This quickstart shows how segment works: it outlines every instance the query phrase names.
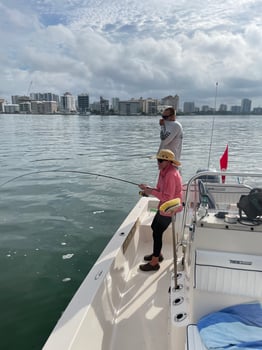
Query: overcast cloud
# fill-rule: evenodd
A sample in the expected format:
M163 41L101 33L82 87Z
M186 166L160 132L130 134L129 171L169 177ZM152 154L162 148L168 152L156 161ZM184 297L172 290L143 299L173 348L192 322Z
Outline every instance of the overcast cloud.
M1 35L0 58L0 97L6 98L10 102L11 95L26 94L32 80L31 92L52 92L60 95L67 91L75 95L88 91L92 102L102 96L108 99L118 96L122 99L144 97L153 97L160 98L170 94L180 96L180 105L185 101L194 101L197 106L205 104L214 105L215 87L218 81L217 103L240 104L242 98L249 98L253 100L252 106L262 106L262 17L262 2L249 0L226 0L222 2L211 0L179 0L98 0L0 0L0 29Z

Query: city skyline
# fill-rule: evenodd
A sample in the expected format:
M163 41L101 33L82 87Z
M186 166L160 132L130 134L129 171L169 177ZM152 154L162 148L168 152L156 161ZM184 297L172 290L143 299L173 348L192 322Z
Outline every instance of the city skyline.
M61 95L62 91L71 91L74 96L83 91L89 91L91 99L97 99L101 96L108 97L108 92L123 99L142 96L155 98L176 93L181 97L181 103L192 100L199 105L214 105L215 85L218 81L218 90L217 99L228 105L235 105L243 98L250 98L255 106L262 106L262 74L261 70L262 52L262 37L259 1L243 0L239 2L227 0L222 3L212 0L207 3L202 0L197 2L190 0L174 4L173 0L128 1L114 0L73 0L69 1L53 0L38 1L28 0L2 0L0 4L0 27L2 40L0 50L0 97L7 99L15 89L19 95L25 95L31 84L31 91L49 91Z
M178 113L200 113L217 112L237 114L248 114L246 113L262 114L262 108L259 106L252 106L252 100L247 98L241 98L241 104L233 105L231 107L224 103L216 105L217 101L215 100L214 106L204 105L200 106L196 105L194 101L190 101L184 102L182 107L179 95L170 95L153 99L151 98L131 98L123 100L116 96L107 99L102 96L101 95L99 100L91 101L88 93L80 93L79 95L75 96L69 92L66 92L61 96L47 92L31 92L29 96L11 95L12 103L9 103L3 99L0 98L0 112L11 113L13 110L22 112L37 113L37 114L54 113L61 111L66 112L80 111L81 112L94 111L98 112L103 110L102 114L106 114L109 112L118 112L121 110L120 105L125 109L124 104L127 104L131 102L137 103L141 102L140 107L136 107L142 112L148 114L148 109L153 114L158 114L162 112L163 108L170 106L174 107ZM53 102L48 104L44 102ZM118 104L117 108L113 107Z
M262 106L262 103L255 106L253 104L253 100L247 97L242 97L238 102L237 100L235 104L228 104L221 100L216 96L215 97L213 101L210 102L214 104L213 105L203 104L201 105L197 103L199 102L192 100L194 99L189 99L186 101L181 102L181 98L177 93L176 95L179 96L179 108L186 103L194 103L196 107L200 108L206 106L207 106L215 110L218 110L220 105L225 105L230 108L233 106L241 106L242 101L245 100L251 100L251 103L253 108L257 108ZM87 92L80 92L79 94L75 95L73 93L69 92L65 92L61 94L55 94L49 91L50 92L30 92L28 97L32 97L33 95L44 94L49 94L56 95L60 98L66 94L68 93L76 97L81 95L85 95L92 96L92 95ZM102 97L110 101L115 98L119 98L119 96L101 96L97 99L93 99L92 103L93 102L97 102L98 101L100 97ZM122 100L142 99L149 99L153 97L147 96L148 97L143 96L137 97L132 96ZM9 99L5 99L6 103L10 104L12 100L13 97L18 96L28 96L26 95L11 95ZM156 97L154 98L160 100L166 96L161 97ZM0 99L2 98L0 95ZM171 94L170 92L169 97Z

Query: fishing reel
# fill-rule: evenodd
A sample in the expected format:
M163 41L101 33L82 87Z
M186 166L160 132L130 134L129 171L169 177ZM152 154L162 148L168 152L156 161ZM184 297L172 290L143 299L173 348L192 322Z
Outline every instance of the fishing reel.
M150 197L148 195L143 192L145 191L139 191L139 195L142 197Z

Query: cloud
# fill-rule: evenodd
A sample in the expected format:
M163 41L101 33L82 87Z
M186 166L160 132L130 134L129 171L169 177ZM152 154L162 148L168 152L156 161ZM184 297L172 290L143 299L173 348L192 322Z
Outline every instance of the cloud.
M69 91L75 94L88 91L93 100L101 95L107 98L118 96L122 98L139 97L161 97L171 94L178 94L181 101L193 101L197 104L212 104L214 100L215 82L219 82L219 96L222 103L240 104L241 99L247 97L259 102L261 94L260 83L262 78L261 67L262 37L259 2L247 0L238 1L226 0L222 4L216 1L181 1L174 6L173 0L142 0L96 0L51 0L11 0L0 3L0 29L3 34L2 44L0 48L0 76L1 82L0 95L9 99L12 94L25 94L29 83L33 80L32 91L49 91L60 94Z

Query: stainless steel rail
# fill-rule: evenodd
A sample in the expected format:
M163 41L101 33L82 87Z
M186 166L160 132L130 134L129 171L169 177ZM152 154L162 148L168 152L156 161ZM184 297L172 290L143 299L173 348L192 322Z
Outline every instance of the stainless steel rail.
M216 171L213 171L207 170L208 171L203 171L198 173L189 179L187 186L185 198L185 203L182 221L181 229L182 229L181 241L183 244L186 225L186 221L188 213L189 203L189 193L193 182L206 176L219 176L232 177L241 178L239 177L246 178L253 178L257 177L258 178L262 178L262 173L239 172Z

